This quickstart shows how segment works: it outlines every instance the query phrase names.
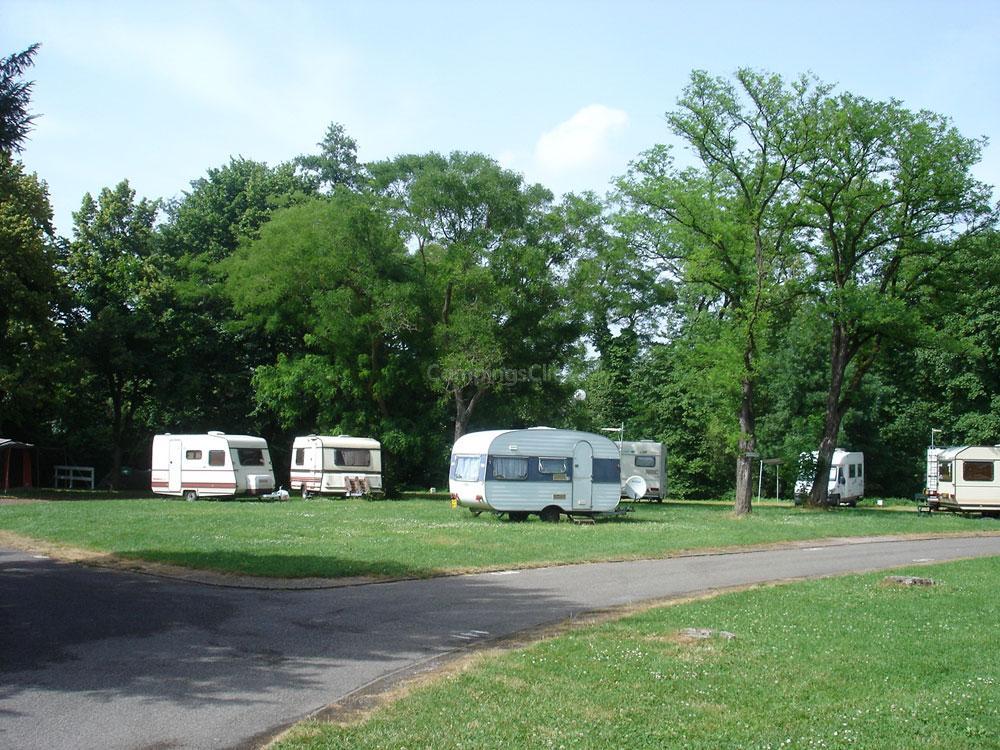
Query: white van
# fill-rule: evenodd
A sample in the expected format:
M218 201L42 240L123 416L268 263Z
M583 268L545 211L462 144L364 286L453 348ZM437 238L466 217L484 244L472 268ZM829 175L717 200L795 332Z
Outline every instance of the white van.
M855 506L864 495L864 455L860 452L852 452L836 449L832 455L827 490L829 503ZM803 470L795 486L795 497L803 497L809 495L812 489L813 477L819 452L815 451L810 455L805 453L800 455L800 466Z
M362 496L383 493L382 477L381 448L379 441L373 439L348 436L309 435L296 437L293 443L290 465L290 485L293 491L300 491L304 500L315 494L326 494L348 496Z
M629 441L615 442L620 450L620 467L621 497L627 497L626 483L632 476L639 476L643 478L647 489L644 498L661 502L666 496L667 489L666 470L666 448L662 443L645 440L643 441Z
M222 432L213 431L206 434L157 434L153 438L151 468L151 488L154 493L183 497L190 501L203 497L222 497L240 495L264 495L275 491L275 481L267 443L263 438L243 435L228 435Z

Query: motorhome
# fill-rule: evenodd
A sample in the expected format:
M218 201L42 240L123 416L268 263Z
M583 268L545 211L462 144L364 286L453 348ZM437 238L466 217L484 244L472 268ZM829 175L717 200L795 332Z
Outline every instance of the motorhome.
M523 521L531 514L536 514L546 521L558 521L561 514L573 516L591 516L615 511L620 499L620 460L618 448L610 439L597 434L543 427L524 429L484 431L466 434L455 442L452 451L449 484L453 504L468 508L475 513L490 511L500 514L506 513L511 521Z
M667 488L666 479L666 463L667 455L665 446L659 442L644 440L642 441L627 441L615 442L620 451L620 469L621 497L627 497L627 481L635 475L643 478L646 488L643 498L661 502L666 495Z
M275 491L275 481L267 443L263 438L243 435L228 435L222 432L213 431L205 434L157 434L153 438L151 468L151 488L154 493L183 497L190 501L203 497L222 497L240 495L264 495Z
M933 510L975 511L992 514L1000 512L1000 446L959 446L934 449L934 456L928 450L928 464L933 459L936 463L936 487L931 487L932 482L928 482L927 498L929 507Z
M292 491L299 491L305 499L318 494L350 496L362 496L383 493L382 475L381 446L376 439L347 436L309 435L294 438L290 469L290 484Z
M864 455L860 452L850 452L837 448L832 456L827 489L827 495L829 503L855 506L864 495ZM811 493L818 451L811 454L805 453L800 455L800 475L795 487L795 497L803 497Z

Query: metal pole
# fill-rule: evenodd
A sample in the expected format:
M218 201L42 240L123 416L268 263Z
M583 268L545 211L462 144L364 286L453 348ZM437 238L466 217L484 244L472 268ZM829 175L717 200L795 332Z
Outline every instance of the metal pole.
M759 467L759 472L758 493L757 500L760 501L762 492L762 486L763 468L764 462L761 457Z

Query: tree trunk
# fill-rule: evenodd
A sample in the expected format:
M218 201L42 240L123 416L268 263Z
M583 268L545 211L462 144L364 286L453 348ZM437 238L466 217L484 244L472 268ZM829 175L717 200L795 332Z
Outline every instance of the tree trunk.
M455 397L456 412L454 436L455 442L466 434L469 421L474 410L479 401L487 391L485 387L477 386L476 391L470 399L466 400L462 387L456 387L453 392Z
M843 325L835 322L831 344L831 380L826 402L826 411L823 430L818 451L816 471L807 504L814 507L824 506L828 504L828 486L829 474L843 416L844 408L842 400L845 374L850 360L848 337Z
M733 512L738 516L749 514L752 510L752 455L755 451L755 418L753 406L754 383L750 376L745 376L742 383L742 398L739 416L740 430L740 436L736 469L736 492Z

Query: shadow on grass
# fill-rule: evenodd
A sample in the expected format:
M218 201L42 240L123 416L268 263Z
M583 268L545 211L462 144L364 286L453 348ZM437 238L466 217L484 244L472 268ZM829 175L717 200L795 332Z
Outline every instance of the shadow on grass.
M442 570L389 560L368 561L333 555L313 555L309 554L291 555L256 553L245 551L203 551L151 549L131 549L112 553L118 557L171 564L196 570L279 578L306 578L310 577L333 578L356 577L401 578L427 578L441 574Z

